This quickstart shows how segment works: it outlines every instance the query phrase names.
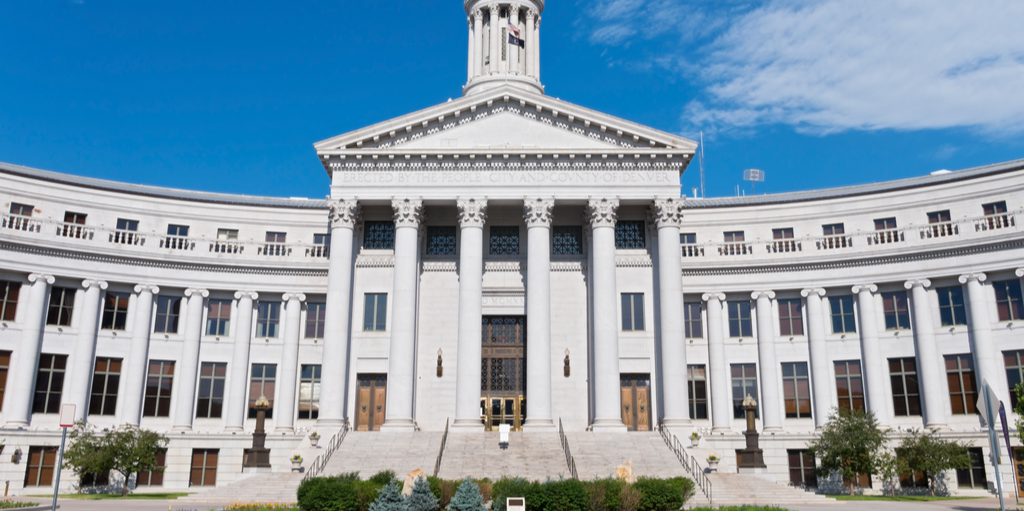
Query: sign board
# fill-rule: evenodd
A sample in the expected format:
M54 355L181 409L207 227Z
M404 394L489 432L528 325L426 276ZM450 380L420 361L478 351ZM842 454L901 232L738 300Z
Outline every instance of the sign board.
M59 424L61 428L69 428L74 426L75 422L75 418L76 408L75 404L69 403L61 404L59 420Z
M525 498L519 497L507 497L506 500L506 510L509 512L526 512Z

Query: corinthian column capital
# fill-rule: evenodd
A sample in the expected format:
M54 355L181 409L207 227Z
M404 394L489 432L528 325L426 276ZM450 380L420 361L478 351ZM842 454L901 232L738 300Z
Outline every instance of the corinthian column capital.
M460 226L465 227L482 227L486 221L487 205L487 200L482 198L461 198L457 200L458 218Z
M410 198L392 199L393 217L396 227L410 227L417 228L423 219L423 205L422 200Z
M970 273L959 276L958 281L962 284L966 284L972 281L976 281L981 284L987 280L987 275L984 273L978 272L976 273Z
M826 290L823 288L809 288L803 289L800 293L802 297L808 297L812 295L815 295L819 297L824 297L826 294Z
M683 217L683 207L682 200L678 198L663 198L661 199L656 199L653 205L653 212L655 221L658 227L680 227Z
M360 209L357 201L348 199L338 199L330 202L329 207L329 219L332 227L342 227L353 228L357 222L360 214Z
M932 283L929 279L924 278L920 279L912 279L905 282L904 285L905 289L910 290L916 287L920 287L925 289L930 288Z
M550 226L552 219L552 213L554 205L554 200L550 198L537 198L535 199L528 199L524 201L524 218L528 227L541 226L545 227Z
M617 221L617 211L619 204L618 199L612 198L600 198L596 199L589 199L587 207L587 216L590 224L594 227L614 227Z

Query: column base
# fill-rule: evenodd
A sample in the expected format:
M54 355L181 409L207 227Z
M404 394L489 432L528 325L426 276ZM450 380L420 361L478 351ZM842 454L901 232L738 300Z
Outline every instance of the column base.
M321 418L323 419L318 419L317 424L318 427L335 427L339 428L348 422L346 419L329 419Z
M176 432L191 432L192 430L192 426L190 425L175 425L169 430Z
M727 433L731 433L734 431L728 426L713 426L712 429L712 433L718 433L723 434Z
M527 419L527 420L522 429L527 432L538 431L553 431L557 430L556 426L553 420L549 419Z
M28 428L30 422L24 421L9 421L3 425L3 429L12 429L23 430Z
M394 420L386 420L384 424L380 427L382 432L411 432L415 431L415 424L412 419L396 419Z
M779 426L774 426L770 427L767 427L763 428L763 433L779 433L783 432L783 428Z
M296 430L292 427L277 427L273 430L275 434L294 434Z
M626 432L627 429L624 423L622 423L621 419L596 419L591 426L591 430L595 432Z
M484 426L480 419L456 419L450 424L449 429L450 432L468 432L473 433L480 432L484 432Z
M687 428L692 426L692 421L687 418L685 419L662 419L662 425L667 428Z
M224 428L224 431L230 433L239 433L244 431L243 427L239 426L230 426Z

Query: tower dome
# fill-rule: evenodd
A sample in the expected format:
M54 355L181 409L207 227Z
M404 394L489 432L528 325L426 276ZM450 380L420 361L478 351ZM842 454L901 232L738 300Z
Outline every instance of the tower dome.
M464 95L470 95L504 85L519 87L530 92L544 93L540 80L540 28L541 14L544 8L544 0L465 0L464 5L467 15L469 38L468 50L467 81L463 89Z

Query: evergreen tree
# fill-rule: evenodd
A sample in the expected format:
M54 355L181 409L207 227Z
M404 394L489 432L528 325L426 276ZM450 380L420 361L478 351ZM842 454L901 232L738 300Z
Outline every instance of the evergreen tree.
M382 488L377 497L371 504L369 508L370 511L402 511L407 510L406 505L406 501L402 493L402 486L397 480L393 480Z
M459 485L447 508L450 511L479 511L484 509L483 497L478 486L473 480L466 478Z
M438 499L433 493L427 480L423 476L419 476L414 483L412 491L406 500L406 506L407 510L416 511L435 511L439 510L439 503Z

